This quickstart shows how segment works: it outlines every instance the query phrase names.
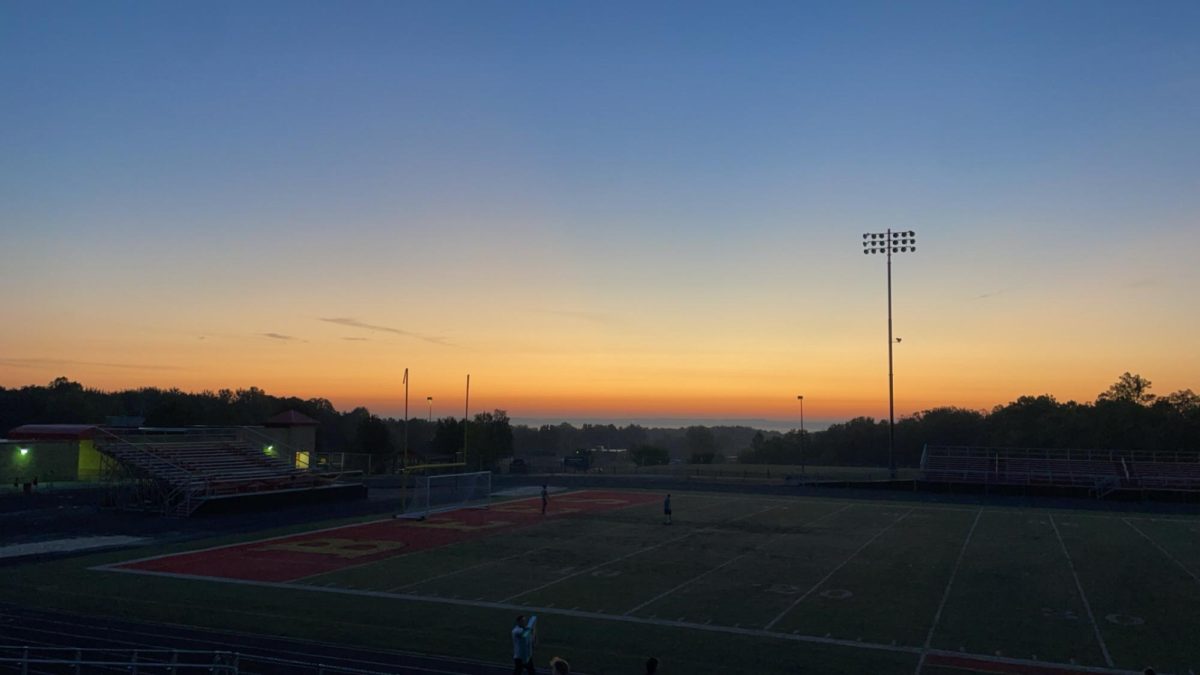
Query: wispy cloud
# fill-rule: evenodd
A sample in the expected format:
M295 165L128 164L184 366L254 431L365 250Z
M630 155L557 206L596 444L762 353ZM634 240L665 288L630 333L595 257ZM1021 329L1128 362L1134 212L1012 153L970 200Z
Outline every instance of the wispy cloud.
M0 365L22 368L55 367L73 367L82 366L134 370L156 371L177 370L176 366L99 362L68 359L38 358L0 358Z
M267 332L259 334L263 337L283 341L294 341L298 339L297 337L271 332Z
M376 332L384 332L414 338L435 344L446 346L453 346L445 337L427 335L392 327L366 323L356 319L347 317L327 318L321 317L319 321Z
M614 318L607 313L578 310L548 309L536 309L535 311L539 313L548 314L598 323L610 323Z
M983 293L970 298L972 300L977 300L990 298L998 296L1006 293L1009 291L1006 289L999 290Z
M351 337L345 336L340 339L347 341L367 341L370 339L363 337Z

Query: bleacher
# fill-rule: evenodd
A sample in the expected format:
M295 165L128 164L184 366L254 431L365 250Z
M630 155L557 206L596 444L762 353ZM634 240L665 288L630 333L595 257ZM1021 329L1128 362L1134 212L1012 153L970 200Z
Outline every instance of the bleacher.
M199 434L156 435L104 433L96 438L96 449L120 465L122 481L127 485L136 483L139 487L134 498L125 500L121 507L160 511L166 515L187 516L205 504L214 500L299 490L312 490L332 486L342 476L299 468L280 458L271 456L255 445L238 438L236 434L209 431Z
M1131 477L1141 487L1145 489L1186 490L1190 491L1200 490L1200 461L1164 461L1160 462L1135 460L1129 463Z
M1047 486L1086 488L1099 498L1117 489L1200 491L1200 453L1099 450L1080 450L943 446L927 446L922 456L921 465L923 480L934 483L1012 486Z

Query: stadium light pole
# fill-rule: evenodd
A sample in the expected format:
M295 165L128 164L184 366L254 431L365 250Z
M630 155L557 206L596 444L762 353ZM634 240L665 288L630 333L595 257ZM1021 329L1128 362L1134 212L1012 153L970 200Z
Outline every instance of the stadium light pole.
M797 398L800 404L800 452L801 470L803 474L805 471L805 462L804 451L805 447L804 414L804 395L798 395Z
M467 446L469 419L469 407L470 385L470 374L467 374L466 379L466 387L464 407L464 434L463 457L463 464L466 468L467 458Z
M885 254L887 262L888 354L889 416L888 459L890 477L894 479L896 475L896 467L894 453L894 381L893 358L892 308L891 258L893 254L900 253L916 252L915 232L911 230L895 232L889 229L884 232L863 233L863 254Z
M431 423L432 404L433 400L433 396L427 396L428 411L427 422Z
M403 448L403 464L406 469L408 464L408 442L409 410L409 369L405 368L403 379L405 391L405 402Z

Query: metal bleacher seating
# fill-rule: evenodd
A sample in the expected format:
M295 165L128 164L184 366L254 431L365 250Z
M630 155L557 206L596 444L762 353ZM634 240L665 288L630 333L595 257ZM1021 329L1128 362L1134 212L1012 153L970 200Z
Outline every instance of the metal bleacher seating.
M109 473L116 476L111 482L125 488L124 495L133 494L133 498L126 497L118 507L158 510L167 515L187 516L207 502L218 499L321 487L330 483L333 477L294 466L281 458L270 456L260 447L237 437L235 433L210 431L200 434L158 435L154 436L106 433L95 440L97 449L112 460L117 470Z
M1099 497L1119 489L1162 490L1200 490L1200 453L1099 450L1079 450L945 446L926 446L921 462L924 480L931 482L993 485L1085 487Z

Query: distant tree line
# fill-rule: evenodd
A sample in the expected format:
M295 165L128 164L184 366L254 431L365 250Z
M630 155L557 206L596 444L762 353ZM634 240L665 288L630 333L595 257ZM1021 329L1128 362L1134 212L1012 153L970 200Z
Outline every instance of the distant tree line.
M901 465L917 465L925 444L1067 449L1200 450L1200 397L1188 388L1159 398L1150 393L1151 383L1143 377L1126 372L1092 403L1060 402L1050 395L1024 396L986 412L954 407L941 407L923 411L897 421L895 428L896 462ZM748 463L793 464L803 458L807 463L833 465L885 465L887 461L888 421L860 417L802 437L795 431L784 434L756 433L749 446L737 455L739 461Z
M454 461L461 458L465 440L468 450L466 460L473 466L492 466L502 457L512 456L512 430L507 415L501 410L474 415L465 436L462 419L447 418L430 421L415 418L408 421L407 435L403 421L376 416L363 406L341 413L325 398L275 397L258 388L194 392L171 389L145 388L113 392L87 388L62 376L45 386L34 385L17 388L0 388L0 434L19 425L61 423L104 424L111 417L142 417L145 425L157 427L210 426L259 426L272 416L293 409L319 422L316 451L324 453L344 452L370 454L374 471L388 471L403 461L405 442L410 450L410 463L421 461Z
M257 388L196 392L149 388L104 393L61 377L46 385L0 389L0 432L28 423L103 423L111 416L143 416L146 426L217 426L258 425L277 413L293 409L318 421L317 452L351 452L371 454L376 471L390 470L402 462L407 448L410 463L455 461L463 457L471 468L494 468L507 457L561 457L600 447L626 449L638 465L665 464L673 460L695 463L712 463L733 460L749 463L851 465L884 465L887 461L887 421L862 416L817 432L771 432L740 426L665 428L565 423L535 427L513 424L504 410L476 414L467 425L459 418L397 420L378 417L362 406L340 413L327 399L272 396ZM1160 397L1150 393L1150 381L1126 372L1092 403L1059 402L1051 395L1024 396L986 412L946 406L923 411L897 421L895 432L896 461L902 465L915 465L925 444L1019 447L1166 450L1200 450L1200 398L1188 388Z

